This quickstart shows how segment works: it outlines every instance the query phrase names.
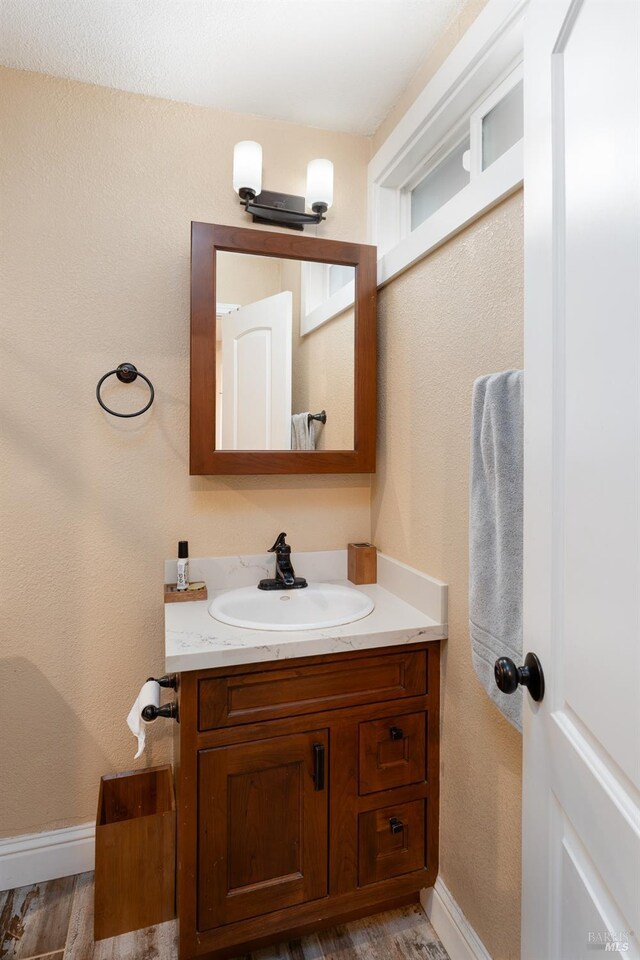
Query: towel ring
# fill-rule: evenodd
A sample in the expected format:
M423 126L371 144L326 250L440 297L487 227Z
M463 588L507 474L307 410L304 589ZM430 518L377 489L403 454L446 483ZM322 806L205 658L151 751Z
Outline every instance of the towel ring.
M97 385L96 390L96 397L100 406L108 413L119 418L130 418L139 416L148 410L151 406L154 400L155 393L153 385L147 376L142 373L131 363L121 363L117 368L108 372L102 376ZM138 411L131 413L119 413L109 408L103 401L100 393L102 385L106 379L115 374L119 381L123 383L132 383L139 377L143 379L149 387L150 395L149 399L146 405Z

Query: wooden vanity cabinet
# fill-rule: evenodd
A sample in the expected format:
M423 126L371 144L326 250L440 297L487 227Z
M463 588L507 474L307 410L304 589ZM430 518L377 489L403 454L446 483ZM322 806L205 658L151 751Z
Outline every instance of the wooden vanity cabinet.
M180 929L180 960L232 958L262 946L416 900L420 890L433 884L437 873L438 837L438 756L439 642L182 673L178 685L180 722L176 729L176 774L178 817L178 913Z

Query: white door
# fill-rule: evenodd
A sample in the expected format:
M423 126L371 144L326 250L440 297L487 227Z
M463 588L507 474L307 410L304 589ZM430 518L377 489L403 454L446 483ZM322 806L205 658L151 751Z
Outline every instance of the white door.
M221 432L220 448L226 450L282 450L291 448L292 334L292 292L286 291L252 303L222 317L222 395L219 399Z
M525 695L524 726L523 881L522 960L595 960L606 951L640 958L640 668L639 591L640 295L639 14L638 0L532 0L527 16L525 63L525 572L524 644L543 662L547 693L539 705Z

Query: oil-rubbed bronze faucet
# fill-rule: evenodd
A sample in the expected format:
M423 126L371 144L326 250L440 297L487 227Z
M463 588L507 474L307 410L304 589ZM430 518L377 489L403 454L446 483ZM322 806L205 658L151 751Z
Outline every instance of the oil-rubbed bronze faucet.
M269 552L273 552L276 556L276 566L275 577L260 580L258 588L264 590L283 590L300 589L308 586L306 579L301 577L296 577L291 561L291 548L286 542L287 533L281 532Z

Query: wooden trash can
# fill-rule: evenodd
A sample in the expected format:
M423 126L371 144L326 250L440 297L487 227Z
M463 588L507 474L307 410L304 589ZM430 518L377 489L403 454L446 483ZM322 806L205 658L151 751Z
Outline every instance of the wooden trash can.
M170 764L156 767L105 776L101 777L96 829L94 938L99 940L160 923L175 918L176 816L172 769Z

